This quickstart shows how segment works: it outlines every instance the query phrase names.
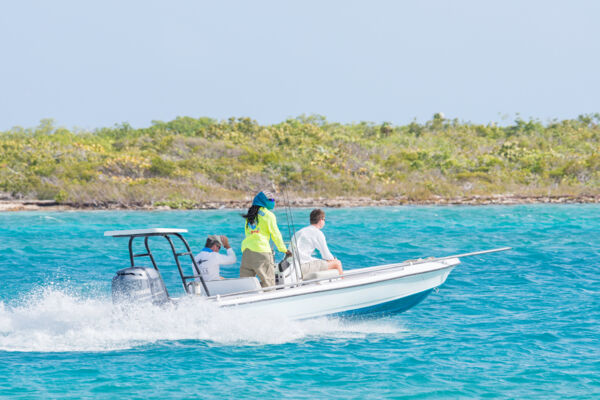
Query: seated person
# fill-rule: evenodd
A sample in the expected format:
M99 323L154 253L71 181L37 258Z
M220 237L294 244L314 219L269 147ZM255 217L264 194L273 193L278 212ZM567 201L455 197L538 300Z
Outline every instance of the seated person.
M341 276L343 274L342 263L331 254L328 248L325 237L321 230L325 224L325 213L319 209L315 209L310 214L310 225L301 229L295 233L292 239L293 256L298 258L302 274L304 276L312 272L316 272L331 269L336 269ZM323 259L318 259L312 256L315 249L318 249Z
M217 280L225 278L220 277L220 266L234 264L237 260L234 250L230 247L229 242L227 237L223 235L211 235L207 237L204 249L195 257L195 260L198 265L199 271L194 271L195 274L200 274L205 281ZM226 255L219 254L220 249L224 246L228 250Z

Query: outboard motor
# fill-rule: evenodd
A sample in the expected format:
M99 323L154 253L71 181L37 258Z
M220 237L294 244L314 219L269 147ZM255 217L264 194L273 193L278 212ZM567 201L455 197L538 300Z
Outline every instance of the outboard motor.
M280 262L275 269L275 277L276 285L290 284L298 282L301 278L301 272L296 273L296 266L293 257L286 257Z
M113 303L132 302L138 303L141 302L150 302L154 304L163 304L169 301L169 297L164 283L158 271L153 268L135 267L130 267L118 271L112 280L112 297Z

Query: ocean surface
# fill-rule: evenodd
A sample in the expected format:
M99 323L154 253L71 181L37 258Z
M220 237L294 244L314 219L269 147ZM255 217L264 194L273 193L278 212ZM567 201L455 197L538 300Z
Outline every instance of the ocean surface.
M201 251L207 234L227 234L240 259L239 247L244 234L240 210L136 212L30 212L0 213L0 398L139 398L201 398L380 399L495 398L600 399L600 205L528 205L520 206L448 207L410 207L328 209L324 231L332 251L348 269L432 256L442 256L506 246L514 247L511 251L463 258L446 283L419 305L405 313L378 319L321 318L294 322L277 315L251 316L232 310L217 310L198 300L185 301L177 307L134 307L125 310L111 306L110 283L116 270L128 266L127 239L102 237L105 230L157 227L188 228L187 238L194 250ZM157 257L171 295L183 292L164 239L155 239ZM309 209L293 210L295 229L308 221ZM284 240L290 238L284 210L276 211ZM239 263L222 269L223 276L236 277Z

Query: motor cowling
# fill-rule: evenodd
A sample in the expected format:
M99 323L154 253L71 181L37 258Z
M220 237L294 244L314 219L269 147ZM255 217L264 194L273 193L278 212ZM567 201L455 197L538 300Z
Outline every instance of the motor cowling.
M135 267L130 267L118 271L112 280L112 297L113 303L133 302L134 303L147 302L155 304L163 304L169 301L168 294L163 280L158 271L153 268Z
M297 266L292 257L286 257L280 262L278 264L275 269L275 275L276 285L291 284L298 282L301 275L297 271Z

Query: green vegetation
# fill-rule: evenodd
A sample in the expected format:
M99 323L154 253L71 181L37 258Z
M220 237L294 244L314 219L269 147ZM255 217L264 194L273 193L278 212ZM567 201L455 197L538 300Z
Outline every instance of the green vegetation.
M600 195L600 114L581 116L577 119L542 123L538 121L518 119L510 126L480 125L445 119L438 114L424 124L412 123L405 126L367 123L343 124L327 122L322 116L302 116L274 125L262 126L247 117L218 121L208 118L179 117L171 122L155 121L149 128L135 129L127 124L91 131L74 131L55 127L51 120L43 120L38 127L30 129L14 128L0 134L0 197L12 199L50 199L74 205L167 205L174 208L192 208L206 201L239 200L263 187L287 185L290 195L301 198L312 197L363 196L379 199L404 197L414 201L443 197L504 194L530 196L545 195Z

